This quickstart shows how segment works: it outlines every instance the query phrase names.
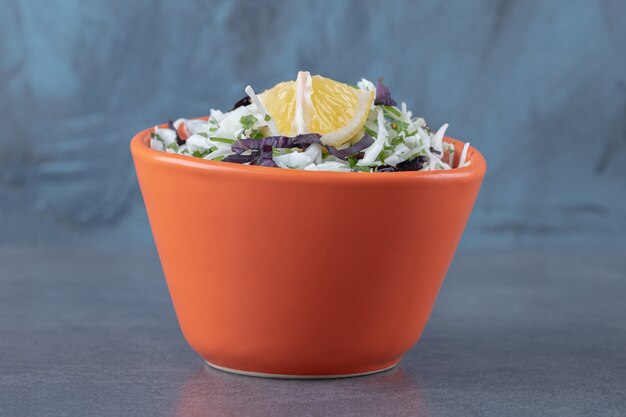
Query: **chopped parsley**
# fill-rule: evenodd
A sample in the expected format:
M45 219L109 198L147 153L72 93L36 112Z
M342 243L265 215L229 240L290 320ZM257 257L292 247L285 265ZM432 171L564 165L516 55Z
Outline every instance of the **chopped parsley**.
M192 155L192 156L196 157L203 158L210 153L208 152L210 151L203 151L205 152L198 151L194 151Z
M265 135L259 130L252 130L250 137L252 139L261 139L265 137Z
M210 139L211 141L224 143L231 144L235 142L235 140L233 139L217 137L211 137Z
M245 130L251 129L258 120L255 116L251 115L246 115L248 116L242 116L240 119L240 123L244 129Z

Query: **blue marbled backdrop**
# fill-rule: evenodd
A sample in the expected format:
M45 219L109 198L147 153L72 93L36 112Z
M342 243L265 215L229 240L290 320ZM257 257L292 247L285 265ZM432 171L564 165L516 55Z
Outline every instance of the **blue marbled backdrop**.
M626 246L626 1L316 1L298 2L260 1L88 1L0 0L0 245L45 245L119 247L146 247L153 244L128 151L128 142L134 132L171 117L204 115L212 107L227 107L240 97L247 82L260 91L281 80L294 78L300 68L351 83L362 76L374 79L383 75L393 93L434 125L450 122L449 134L472 143L486 154L490 169L463 242L466 247Z

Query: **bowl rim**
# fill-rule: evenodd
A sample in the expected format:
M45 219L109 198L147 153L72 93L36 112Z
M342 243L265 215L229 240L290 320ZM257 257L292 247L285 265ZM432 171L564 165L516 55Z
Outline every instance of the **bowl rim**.
M164 165L199 171L214 171L229 172L236 174L269 175L282 178L292 178L298 180L315 180L352 182L359 181L377 182L382 181L388 182L421 179L442 180L483 178L486 170L486 162L484 157L477 149L470 145L467 157L471 163L465 167L446 170L389 172L385 173L371 172L351 172L319 171L292 169L247 165L200 159L184 155L174 154L152 149L149 145L150 133L154 130L154 126L136 133L130 143L130 147L133 159ZM445 136L444 141L458 145L464 142ZM162 128L168 125L163 124L156 127Z

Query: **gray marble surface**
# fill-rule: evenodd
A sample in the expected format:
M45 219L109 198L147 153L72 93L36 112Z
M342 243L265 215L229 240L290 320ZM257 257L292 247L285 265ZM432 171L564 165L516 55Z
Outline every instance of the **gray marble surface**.
M251 416L613 416L626 416L626 253L465 252L456 256L422 340L412 349L396 369L372 376L326 381L269 380L231 375L207 368L187 345L180 334L156 255L150 253L4 249L0 251L0 413L3 417L34 416Z

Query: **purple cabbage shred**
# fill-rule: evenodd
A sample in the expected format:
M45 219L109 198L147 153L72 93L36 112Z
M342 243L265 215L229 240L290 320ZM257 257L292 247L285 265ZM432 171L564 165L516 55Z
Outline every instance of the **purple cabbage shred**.
M249 163L259 158L259 153L260 152L256 151L248 155L234 154L225 157L222 161L223 162L239 163L241 164L245 163Z
M424 165L428 162L428 158L424 155L420 155L416 157L402 162L397 165L398 171L418 171L423 169Z
M382 105L395 106L397 103L391 96L389 89L382 83L383 78L379 78L377 83L376 90L376 94L374 104L377 105Z
M441 155L441 151L436 150L435 148L431 146L429 150L430 150L430 152L437 155Z
M374 143L374 139L368 134L365 134L360 140L347 148L343 149L338 149L334 147L326 145L326 147L329 153L343 160L345 160L349 157L357 154L370 146Z
M234 142L231 149L236 155L230 155L221 161L239 163L249 163L252 165L256 165L272 167L276 167L273 157L273 148L296 148L305 149L313 143L321 144L320 134L302 134L294 137L280 136L272 136L260 139L240 139ZM250 155L242 155L247 151L251 151Z
M424 155L420 155L416 157L405 161L400 163L395 166L383 165L377 168L377 172L387 172L410 171L418 171L423 169L424 165L428 162L428 158Z
M246 106L251 104L251 100L249 96L246 96L236 102L231 110L231 111L236 109L237 108L242 106Z
M263 151L263 148L269 147L270 152L272 148L297 148L306 149L311 144L316 143L321 144L320 135L318 134L302 134L294 137L280 136L272 136L259 139L240 139L234 142L232 146L233 152L239 154L249 150Z

